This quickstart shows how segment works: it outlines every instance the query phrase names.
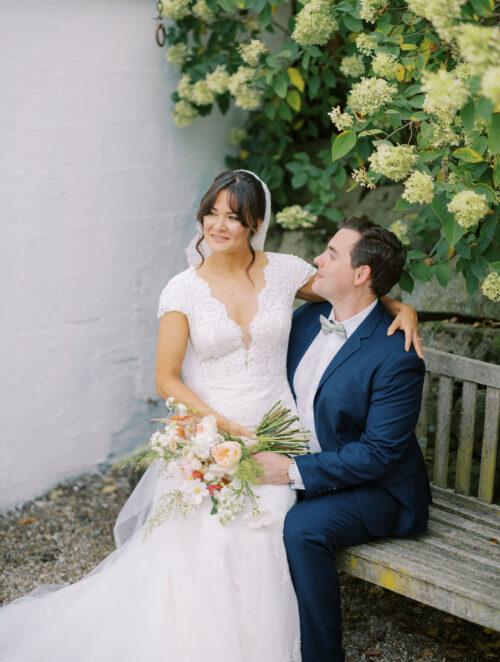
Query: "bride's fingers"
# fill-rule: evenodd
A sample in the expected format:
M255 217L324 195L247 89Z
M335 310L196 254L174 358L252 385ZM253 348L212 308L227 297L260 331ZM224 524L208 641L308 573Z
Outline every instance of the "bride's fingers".
M395 331L399 328L400 328L400 322L395 319L388 328L387 333L388 337L389 336L393 335Z
M418 356L422 359L424 359L424 352L422 342L422 340L418 334L418 330L415 330L413 334L413 344L416 352Z

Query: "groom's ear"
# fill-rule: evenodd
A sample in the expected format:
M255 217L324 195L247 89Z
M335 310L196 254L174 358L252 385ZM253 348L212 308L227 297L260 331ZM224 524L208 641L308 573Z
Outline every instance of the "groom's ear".
M357 286L363 285L371 279L372 273L371 267L368 265L361 265L355 269L355 275L354 284Z

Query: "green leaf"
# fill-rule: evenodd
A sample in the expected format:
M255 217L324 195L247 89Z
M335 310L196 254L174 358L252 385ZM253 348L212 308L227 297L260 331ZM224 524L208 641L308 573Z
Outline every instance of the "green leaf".
M338 135L337 135L332 145L332 161L335 161L347 155L353 148L356 144L357 140L357 136L355 131L344 131Z
M482 157L479 153L472 149L468 147L464 147L456 149L452 152L452 156L461 160L468 163L477 163L483 161Z
M308 95L310 99L314 99L316 96L318 92L321 85L321 78L318 76L312 76L308 81Z
M298 173L292 178L291 185L292 183L292 188L296 189L300 188L307 182L308 176L306 172L303 171Z
M481 184L474 185L473 188L474 191L479 194L485 195L489 203L496 202L496 196L495 192L489 185L480 183Z
M468 294L472 296L477 290L479 286L479 281L469 268L464 273L466 283L466 287Z
M481 117L489 122L491 119L493 112L493 104L490 100L483 97L479 97L476 107L477 112Z
M352 16L353 15L346 14L342 19L343 22L347 29L353 32L363 32L363 24L361 20Z
M286 100L290 107L297 112L299 112L301 107L301 98L299 92L296 90L290 90L286 96Z
M498 273L500 273L500 261L495 261L497 262L493 262L489 265L492 270Z
M471 3L474 8L475 12L476 13L481 16L487 16L491 15L493 7L492 6L492 2L489 0L471 0Z
M270 4L267 4L263 10L259 13L258 20L260 24L263 28L267 27L271 23L272 17L272 9ZM217 1L220 2L220 0Z
M363 137L373 135L378 135L385 132L379 129L368 129L370 130L365 130L360 132L357 137Z
M450 280L452 275L452 271L451 266L449 262L442 262L434 265L434 274L437 280L442 287L446 287Z
M496 187L500 187L500 158L497 157L495 161L495 167L493 177L494 184Z
M288 78L282 71L273 83L273 88L276 94L281 98L285 98L287 93L288 85Z
M425 258L426 254L420 250L418 249L413 249L407 252L407 259L409 260L418 259L420 260Z
M332 207L324 210L322 214L324 216L330 220L334 222L338 222L342 220L344 218L344 214L338 209L334 207Z
M414 281L408 272L404 269L402 272L399 282L400 288L409 293L413 292L414 286Z
M405 200L404 198L400 197L395 205L393 209L396 211L405 211L413 208L415 205Z
M475 113L475 104L471 101L462 108L460 112L460 117L464 126L468 132L472 131L474 127Z
M486 259L482 256L476 253L470 263L469 267L473 274L480 280L484 279L488 272L488 263Z
M418 95L414 97L413 97L409 100L410 106L418 108L422 108L424 103L425 97L424 95Z
M424 262L412 263L414 264L409 265L409 269L412 276L416 279L421 281L428 282L433 278L433 272L431 267Z
M495 113L492 118L492 120L488 132L488 147L491 153L495 155L500 154L500 113Z

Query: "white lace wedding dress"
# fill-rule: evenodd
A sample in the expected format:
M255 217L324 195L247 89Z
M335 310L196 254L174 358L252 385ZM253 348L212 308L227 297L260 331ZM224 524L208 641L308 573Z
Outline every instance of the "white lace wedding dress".
M261 507L274 513L275 523L253 530L241 516L224 526L209 514L209 503L187 518L176 516L156 528L145 541L141 530L154 504L171 481L162 476L158 461L148 469L122 509L115 525L116 550L76 584L42 586L0 609L0 661L6 662L299 662L300 656L298 612L282 539L282 523L287 510L295 503L295 493L288 485L257 487ZM286 376L286 356L294 295L315 270L302 260L290 255L266 253L265 286L258 297L259 309L250 327L251 343L246 349L240 327L228 317L225 306L213 297L207 283L191 267L171 279L161 294L157 317L173 309L187 314L191 334L183 370L183 380L207 402L230 419L246 426L255 426L268 408L279 399L295 411Z

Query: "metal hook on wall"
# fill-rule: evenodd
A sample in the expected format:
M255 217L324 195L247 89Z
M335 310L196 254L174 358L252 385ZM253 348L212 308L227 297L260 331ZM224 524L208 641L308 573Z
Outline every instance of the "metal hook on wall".
M159 0L156 3L156 8L158 12L157 20L158 24L156 28L155 36L156 42L160 48L164 46L166 42L166 33L165 28L162 21L163 19L163 1Z

